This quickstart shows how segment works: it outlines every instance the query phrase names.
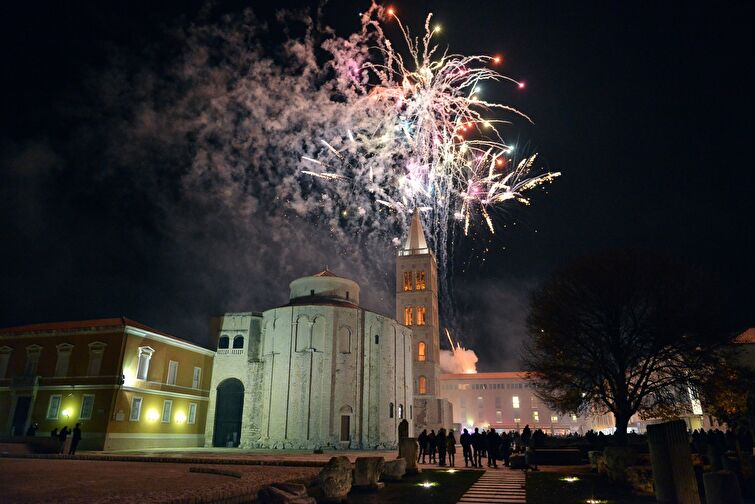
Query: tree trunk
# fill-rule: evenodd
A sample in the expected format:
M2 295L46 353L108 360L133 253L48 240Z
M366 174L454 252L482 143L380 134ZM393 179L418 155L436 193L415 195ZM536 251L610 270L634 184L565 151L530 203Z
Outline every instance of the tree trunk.
M627 437L627 428L629 420L631 415L624 413L615 414L615 440L617 445L621 446L625 446L628 440Z

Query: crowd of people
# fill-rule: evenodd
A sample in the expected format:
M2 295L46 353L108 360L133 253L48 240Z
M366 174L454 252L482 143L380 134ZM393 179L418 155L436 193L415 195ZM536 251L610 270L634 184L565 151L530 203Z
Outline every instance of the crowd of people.
M497 468L499 461L505 466L509 466L512 453L525 453L525 466L537 469L532 455L537 447L542 446L545 435L543 431L539 429L533 432L527 424L521 432L515 431L499 433L494 429L482 430L475 428L471 433L465 427L458 439L462 449L465 467L482 468L484 457L488 467ZM432 429L429 434L425 428L418 437L419 451L417 462L424 464L428 463L443 466L455 467L456 439L453 429L447 432L442 427L437 433Z

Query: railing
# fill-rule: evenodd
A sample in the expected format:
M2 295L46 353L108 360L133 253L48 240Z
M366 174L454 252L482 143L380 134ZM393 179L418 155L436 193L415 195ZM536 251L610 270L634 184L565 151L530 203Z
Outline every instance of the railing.
M226 355L231 354L236 355L240 355L244 353L244 349L242 348L240 349L219 349L216 351L217 355Z
M243 348L241 349L231 349L230 353L233 354L243 354L244 350Z
M400 249L398 253L399 256L414 255L430 254L430 249L428 248L422 248L418 249Z

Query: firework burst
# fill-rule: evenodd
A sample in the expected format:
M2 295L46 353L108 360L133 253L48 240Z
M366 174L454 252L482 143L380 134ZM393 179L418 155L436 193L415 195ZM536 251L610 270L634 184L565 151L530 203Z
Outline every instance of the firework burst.
M323 148L315 157L303 157L304 173L335 183L349 183L352 190L369 194L376 207L404 213L415 208L423 208L430 236L443 268L449 235L454 222L459 222L465 235L469 233L470 222L481 218L492 234L496 231L490 211L510 200L529 205L525 192L560 176L558 172L534 174L537 153L515 162L512 157L514 146L504 140L500 127L510 121L489 116L497 111L532 121L525 114L507 105L484 100L480 96L480 83L488 81L508 83L522 89L524 83L501 74L491 67L502 62L499 56L467 56L441 51L432 39L441 28L431 25L432 13L427 16L422 37L413 37L392 8L384 8L374 4L362 16L362 32L351 39L355 45L364 44L365 50L353 51L349 60L335 67L352 91L350 99L357 110L368 110L369 120L354 124L339 136L321 140ZM396 50L382 28L385 22L396 23L402 34L408 57Z

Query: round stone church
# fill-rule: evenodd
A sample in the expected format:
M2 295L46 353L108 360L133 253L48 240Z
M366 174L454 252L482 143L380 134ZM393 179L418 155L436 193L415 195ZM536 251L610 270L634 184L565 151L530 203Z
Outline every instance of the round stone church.
M412 330L389 317L360 308L360 285L327 270L290 282L290 298L288 304L262 312L227 313L212 320L211 330L217 344L205 436L207 445L249 448L347 448L368 449L396 447L398 425L405 417L409 422L411 435L414 415Z

